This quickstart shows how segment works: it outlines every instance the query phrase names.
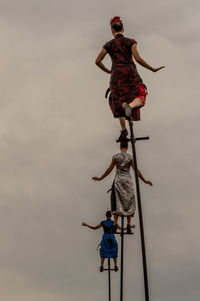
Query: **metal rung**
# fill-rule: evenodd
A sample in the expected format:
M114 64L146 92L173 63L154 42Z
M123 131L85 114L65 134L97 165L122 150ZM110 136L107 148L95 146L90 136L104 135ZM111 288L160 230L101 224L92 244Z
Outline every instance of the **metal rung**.
M144 140L149 140L149 136L144 136L146 137L139 137L134 139L135 141Z
M123 235L133 235L135 233L127 233L123 232ZM122 235L122 233L121 232L117 232L113 234L118 234Z

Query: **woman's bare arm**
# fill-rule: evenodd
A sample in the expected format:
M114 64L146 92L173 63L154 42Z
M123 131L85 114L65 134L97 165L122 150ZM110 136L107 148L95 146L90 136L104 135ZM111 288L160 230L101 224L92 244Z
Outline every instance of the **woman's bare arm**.
M105 72L109 74L111 74L111 70L107 69L102 62L107 53L107 51L103 48L97 57L95 62L98 67Z
M83 221L82 226L85 226L91 229L95 230L100 228L101 226L101 224L95 225L97 226L92 226L87 224L84 222Z
M145 179L142 174L140 170L139 169L137 170L138 176L144 183L151 185L149 186L152 186L153 185L151 181ZM131 164L133 169L134 169L135 172L135 170L134 161L132 160Z
M110 174L110 173L113 169L115 165L115 161L113 158L110 165L108 168L101 177L93 177L92 179L96 181L100 181L106 177L106 176Z
M154 72L156 72L166 67L164 66L158 68L154 68L152 67L141 58L137 49L137 44L135 44L137 43L133 44L131 50L132 50L132 54L135 60L142 66Z

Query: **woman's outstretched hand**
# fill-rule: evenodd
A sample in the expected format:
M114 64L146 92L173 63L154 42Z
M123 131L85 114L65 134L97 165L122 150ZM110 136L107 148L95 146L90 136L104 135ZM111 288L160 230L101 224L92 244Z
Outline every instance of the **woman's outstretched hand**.
M84 222L82 222L82 226L86 226L86 223Z
M97 177L92 177L92 180L97 181L101 181L101 178Z
M145 183L151 185L149 186L153 186L152 182L148 180L146 181L145 182Z
M162 66L158 68L152 68L152 71L155 72L156 72L166 67L164 66Z

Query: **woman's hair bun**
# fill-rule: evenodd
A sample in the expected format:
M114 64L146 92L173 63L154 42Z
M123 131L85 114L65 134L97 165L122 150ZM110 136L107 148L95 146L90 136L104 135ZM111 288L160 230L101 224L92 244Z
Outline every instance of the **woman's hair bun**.
M113 17L110 21L111 28L115 30L117 32L119 32L123 30L123 25L122 21L119 16L114 16L116 17Z
M117 23L122 23L122 21L119 16L117 16L113 17L110 21L110 24Z

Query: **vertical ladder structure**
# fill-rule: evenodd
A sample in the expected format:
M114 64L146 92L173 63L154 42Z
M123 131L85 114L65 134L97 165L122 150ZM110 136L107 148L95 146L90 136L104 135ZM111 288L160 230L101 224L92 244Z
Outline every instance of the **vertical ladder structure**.
M130 129L132 150L135 169L135 178L137 197L138 212L139 218L140 229L141 245L142 253L143 271L144 283L145 297L145 301L149 301L149 292L148 281L147 262L146 258L145 237L144 232L143 217L141 199L139 183L139 179L137 171L137 163L136 150L135 145L136 141L145 140L149 140L149 136L135 138L133 128L133 121L131 118L129 121L129 125ZM124 233L124 216L121 216L122 222L121 220L121 225L122 229L120 233L115 233L121 235L121 260L120 281L120 301L123 301L123 291L124 277L123 273L124 257L124 235L128 233Z
M120 301L124 300L123 299L123 269L124 253L124 216L121 216L121 221L122 219L121 225L122 229L121 230L121 262L120 277Z
M129 118L129 123L131 138L132 151L135 170L135 178L137 197L138 212L139 218L140 231L141 243L142 255L143 269L144 285L145 297L145 301L149 301L149 294L148 279L147 262L146 258L145 237L144 233L143 216L140 191L138 172L137 174L137 163L136 150L135 145L136 141L145 140L149 140L149 136L143 137L135 138L133 128L133 120ZM131 235L125 232L124 231L124 216L121 216L121 228L122 226L121 232L117 232L114 234L120 234L121 238L121 254L120 275L120 301L123 301L123 297L124 277L124 235ZM108 270L108 279L109 297L109 301L111 301L111 276L110 271L115 269L110 269L110 259L108 259L108 269L104 269L104 270Z
M104 268L103 270L107 270L108 272L108 289L109 301L111 301L111 271L113 271L116 269L112 269L110 265L110 258L108 258L108 268Z
M145 301L149 301L149 292L148 281L147 262L146 257L145 238L144 232L143 217L142 208L140 191L138 174L137 171L137 162L136 153L135 142L138 140L147 140L150 138L148 137L135 138L134 136L133 125L133 121L131 118L129 121L130 132L131 134L131 141L133 157L135 169L135 178L137 197L138 210L139 218L140 229L141 245L142 253L143 269L144 283L145 297Z
M123 291L124 277L124 272L123 274L124 270L124 235L133 235L133 233L128 233L124 232L124 216L121 216L121 228L122 226L121 232L117 232L114 234L119 234L121 237L121 255L120 272L120 301L123 301L123 293L124 289Z

